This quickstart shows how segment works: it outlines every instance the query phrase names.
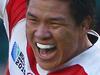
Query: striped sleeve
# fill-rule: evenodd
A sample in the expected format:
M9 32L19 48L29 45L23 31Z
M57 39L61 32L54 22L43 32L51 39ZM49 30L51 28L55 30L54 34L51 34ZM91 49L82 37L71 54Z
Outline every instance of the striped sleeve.
M12 74L19 75L23 75L24 73L24 71L21 72L18 66L17 64L16 66L16 62L12 59L16 59L17 60L14 55L17 55L15 54L17 53L13 54L14 50L13 47L14 49L14 44L16 41L16 44L20 45L19 49L21 49L21 51L19 51L24 53L22 54L25 54L26 46L27 46L26 44L27 42L25 34L25 21L26 7L26 0L9 0L6 4L4 13L5 14L1 14L1 18L2 16L3 15L4 20L4 24L5 24L7 28L7 32L10 43L9 41L9 61L8 59L9 63L6 71L6 75L14 75ZM17 49L17 48L15 49L16 51Z

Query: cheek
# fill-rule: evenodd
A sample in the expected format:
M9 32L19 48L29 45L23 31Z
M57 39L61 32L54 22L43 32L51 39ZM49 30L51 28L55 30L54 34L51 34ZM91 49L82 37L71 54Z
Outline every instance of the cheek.
M70 30L60 29L59 31L55 32L55 37L54 35L57 45L57 47L59 51L58 50L59 55L59 59L63 60L61 61L63 62L68 61L66 60L70 59L70 57L72 57L74 52L76 51L77 47L77 38L76 40L77 36L76 38L77 34L73 34L74 32Z
M63 28L64 29L61 29L57 30L54 34L55 39L57 43L58 44L59 44L64 47L68 46L66 45L70 45L74 42L72 41L75 41L75 36L73 31L69 30L67 30Z
M61 33L59 37L57 42L58 44L59 49L62 49L67 52L71 52L72 50L76 49L76 48L78 41L76 37L72 34L73 33L67 32L63 33L65 32Z
M26 25L26 33L27 39L29 43L33 43L32 42L34 36L33 35L33 27L32 29L31 25Z

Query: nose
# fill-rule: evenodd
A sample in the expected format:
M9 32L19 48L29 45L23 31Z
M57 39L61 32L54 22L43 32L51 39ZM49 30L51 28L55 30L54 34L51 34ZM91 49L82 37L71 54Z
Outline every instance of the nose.
M44 25L40 26L39 26L35 32L34 34L35 38L42 40L46 40L51 38L52 35L48 27L46 26L42 26Z

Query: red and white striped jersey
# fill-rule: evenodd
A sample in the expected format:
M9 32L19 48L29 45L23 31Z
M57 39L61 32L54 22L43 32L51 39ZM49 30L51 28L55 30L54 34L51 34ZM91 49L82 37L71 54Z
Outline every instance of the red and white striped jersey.
M0 16L4 21L4 23L7 33L10 43L9 41L9 74L6 75L100 75L100 70L99 72L100 66L100 36L96 33L94 31L88 32L92 35L98 37L97 42L90 48L81 54L75 57L68 62L65 63L62 68L57 70L58 71L51 72L44 70L37 64L35 59L34 54L30 46L28 45L26 35L26 20L25 16L26 12L26 0L0 0Z

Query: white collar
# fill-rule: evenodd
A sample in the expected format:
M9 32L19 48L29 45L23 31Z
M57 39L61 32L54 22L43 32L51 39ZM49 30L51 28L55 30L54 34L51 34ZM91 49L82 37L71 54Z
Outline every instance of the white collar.
M39 74L40 75L47 75L48 73L49 72L45 70L40 67L38 63L36 66L36 67Z

